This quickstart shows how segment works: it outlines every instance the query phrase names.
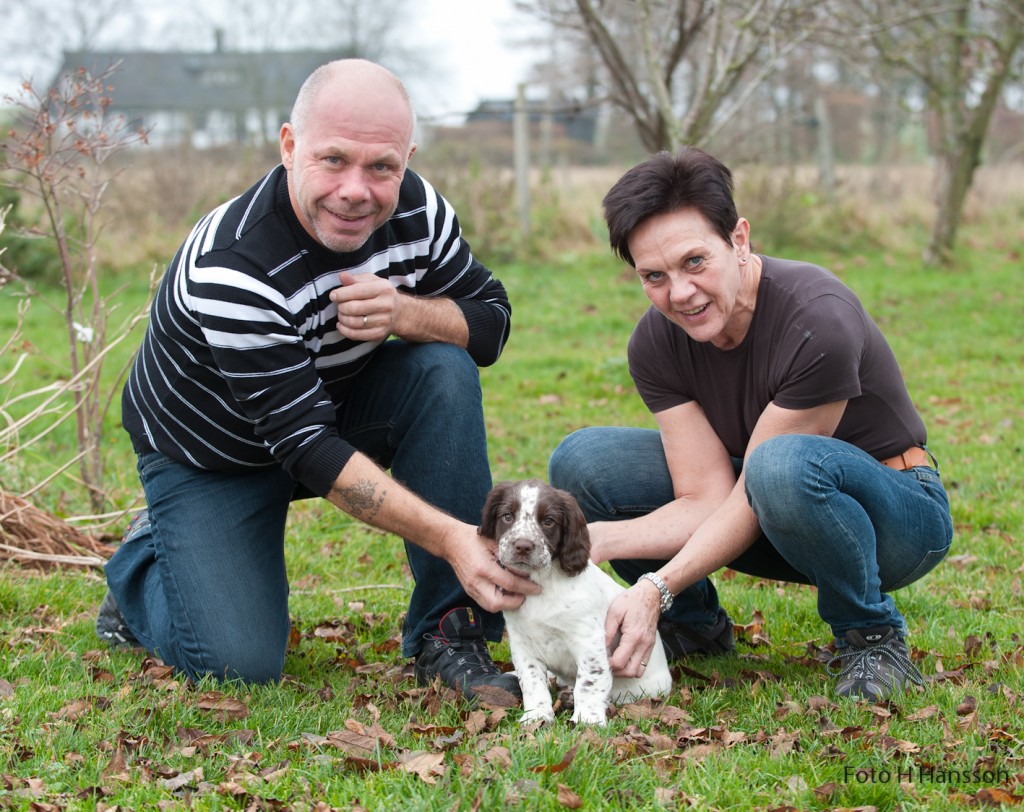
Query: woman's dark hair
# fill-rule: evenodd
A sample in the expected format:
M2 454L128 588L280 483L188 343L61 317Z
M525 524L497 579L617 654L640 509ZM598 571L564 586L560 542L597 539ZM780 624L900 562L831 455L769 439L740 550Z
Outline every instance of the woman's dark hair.
M636 267L628 246L629 239L634 230L650 217L687 208L696 209L727 244L732 245L732 233L738 220L733 194L733 180L730 170L710 154L693 147L685 147L675 154L665 151L657 153L625 173L604 197L603 204L611 248L623 260Z

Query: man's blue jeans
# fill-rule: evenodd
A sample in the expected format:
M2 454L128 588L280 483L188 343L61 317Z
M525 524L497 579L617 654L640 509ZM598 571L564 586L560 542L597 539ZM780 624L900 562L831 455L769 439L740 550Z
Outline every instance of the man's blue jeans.
M762 443L747 459L745 477L747 498L759 520L763 535L728 566L738 571L775 580L814 584L818 591L818 612L842 645L846 631L889 624L905 635L906 624L888 593L916 581L938 564L949 550L953 532L948 500L937 470L920 466L905 472L889 469L856 447L837 439L808 435L782 435ZM598 427L579 430L566 438L553 453L548 467L551 483L576 495L588 521L621 520L644 515L675 499L659 432L650 429ZM703 579L680 593L666 617L707 632L714 625L719 607L717 592L710 579ZM658 568L662 561L616 560L610 564L627 583L634 583L640 574Z
M138 465L152 524L124 543L106 565L107 583L133 633L146 648L191 677L211 676L261 682L280 679L289 634L288 589L284 543L285 520L290 501L305 496L279 465L241 474L208 471L182 464L156 451L141 452ZM379 348L354 385L338 416L338 430L344 439L391 471L392 476L430 503L476 526L491 482L478 369L466 352L446 343L410 344L393 339ZM418 653L425 633L435 631L444 613L455 606L473 605L447 562L406 541L406 552L415 580L403 632L403 656ZM501 640L503 618L478 608L488 640Z

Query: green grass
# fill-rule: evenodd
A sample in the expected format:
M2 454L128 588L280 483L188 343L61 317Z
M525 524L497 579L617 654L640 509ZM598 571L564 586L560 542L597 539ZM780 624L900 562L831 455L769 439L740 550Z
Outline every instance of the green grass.
M92 635L93 616L105 588L99 571L38 574L8 566L0 576L0 808L31 809L34 801L65 808L311 809L319 801L334 809L538 809L599 808L831 809L845 807L954 810L1024 795L1011 776L1024 773L1022 563L1021 457L1024 392L1019 262L1006 252L974 247L950 270L926 270L909 256L808 257L834 268L856 290L889 336L926 422L951 496L957 535L949 559L921 582L897 593L928 686L883 707L834 701L818 655L830 638L816 613L814 590L727 573L716 578L724 604L740 627L738 657L695 660L680 672L667 706L622 709L604 730L575 729L562 716L549 729L521 730L516 709L471 708L416 686L397 648L410 576L399 539L361 527L322 502L303 502L292 512L287 537L296 639L281 686L187 685L136 653L107 650ZM554 264L498 267L514 304L513 335L502 361L482 373L495 479L545 475L548 455L568 431L594 424L654 425L631 385L625 362L627 334L647 303L635 279L604 255L567 254ZM113 423L108 444L112 500L124 508L138 497L130 449ZM60 345L40 307L28 330L40 375L54 374L46 358L60 358ZM43 463L67 452L66 436L0 474L5 487L29 481ZM60 479L36 500L57 513L85 509L71 482ZM226 716L204 708L199 700L211 690L236 700L240 712ZM984 781L937 780L977 768ZM0 323L8 318L7 291L0 292ZM874 771L874 780L858 780L856 770ZM506 643L493 652L507 661Z

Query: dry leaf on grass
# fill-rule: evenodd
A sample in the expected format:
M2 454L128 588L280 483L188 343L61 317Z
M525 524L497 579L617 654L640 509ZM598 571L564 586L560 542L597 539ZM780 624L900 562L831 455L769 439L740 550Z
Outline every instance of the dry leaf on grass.
M196 698L196 706L201 709L217 715L224 719L245 719L249 714L247 706L241 701L217 691L208 691Z
M577 809L582 808L583 804L582 799L568 787L563 784L558 784L557 795L558 804L570 809Z
M537 773L560 773L567 769L572 763L575 757L579 745L577 744L570 749L557 764L551 765L551 764L532 767L531 771Z
M335 747L350 755L359 756L370 756L378 751L377 739L363 732L347 729L332 732L327 735L325 743Z
M398 760L402 769L417 776L426 783L433 785L437 783L437 778L444 776L445 770L443 763L444 759L443 753L431 753L423 751L413 751L401 755Z
M499 708L504 708L521 707L521 702L518 697L507 691L497 686L487 685L474 686L473 691L482 705L486 707Z

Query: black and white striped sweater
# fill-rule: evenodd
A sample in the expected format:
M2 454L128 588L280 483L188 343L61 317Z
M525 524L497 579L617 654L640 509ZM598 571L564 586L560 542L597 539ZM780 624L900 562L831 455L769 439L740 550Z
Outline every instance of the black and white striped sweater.
M292 477L319 495L325 495L354 451L334 430L335 411L380 343L347 340L336 331L337 306L328 299L341 271L378 274L407 295L449 297L462 309L469 327L468 352L481 367L497 361L509 334L511 309L503 285L473 256L461 233L453 208L430 185L410 169L405 172L396 213L357 251L339 255L316 242L303 229L289 202L285 169L279 165L247 192L212 211L197 224L168 267L153 302L148 329L122 395L122 419L137 448L153 448L178 461L213 470L238 472L279 462Z

